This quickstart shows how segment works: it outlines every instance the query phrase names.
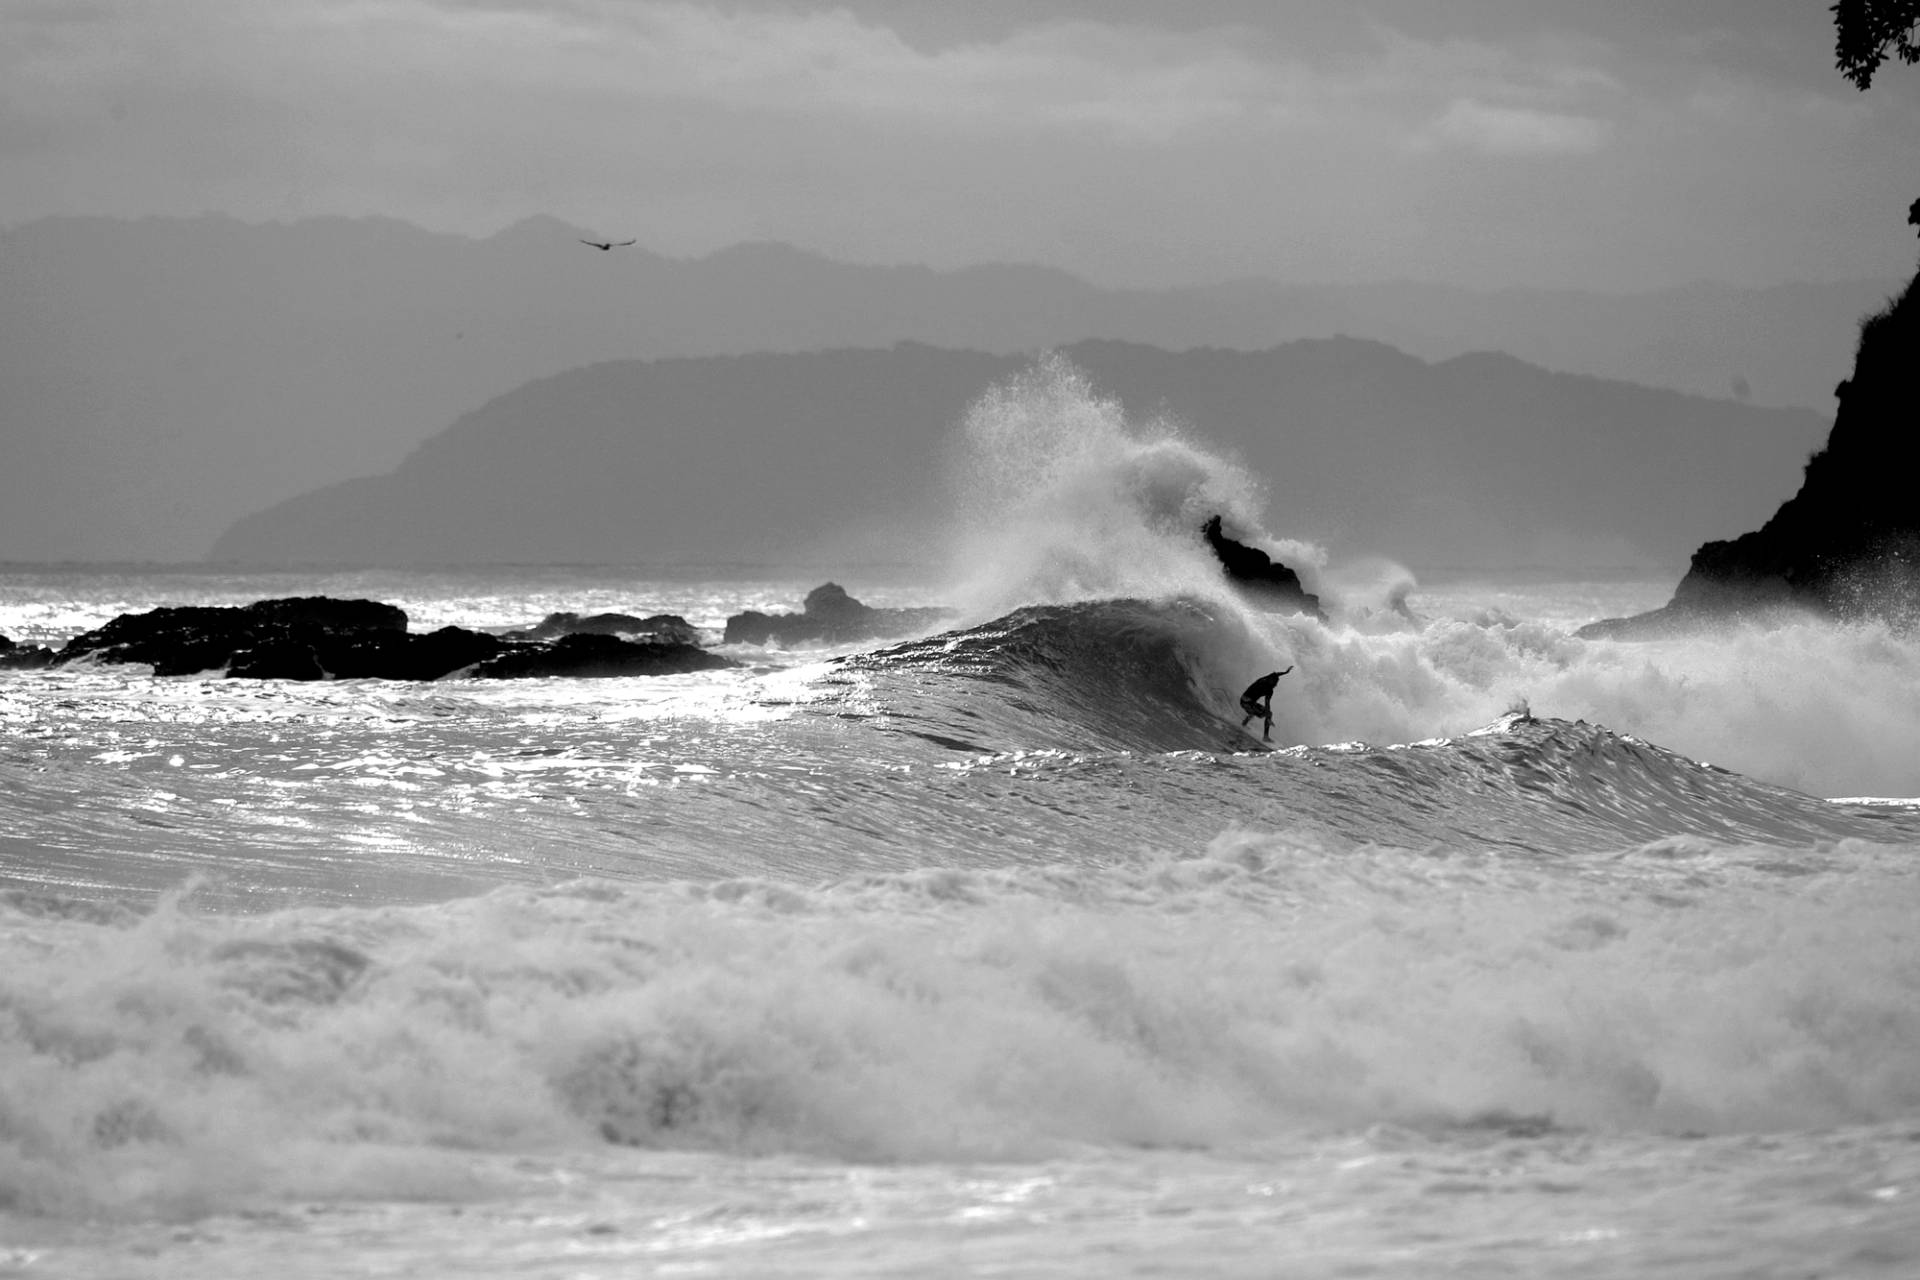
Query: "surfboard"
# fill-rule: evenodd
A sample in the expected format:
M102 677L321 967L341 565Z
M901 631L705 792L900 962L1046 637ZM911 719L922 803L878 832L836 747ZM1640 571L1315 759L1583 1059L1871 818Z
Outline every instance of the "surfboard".
M1275 744L1262 738L1260 732L1252 726L1238 726L1238 733L1228 740L1223 749L1230 752L1261 751L1272 751Z

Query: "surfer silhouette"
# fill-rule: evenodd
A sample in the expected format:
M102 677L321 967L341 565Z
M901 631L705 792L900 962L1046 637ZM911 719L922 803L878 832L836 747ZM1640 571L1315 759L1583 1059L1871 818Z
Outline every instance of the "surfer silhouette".
M1240 696L1240 707L1247 713L1242 723L1244 728L1253 718L1263 719L1263 740L1269 740L1272 723L1271 701L1279 679L1293 670L1291 665L1286 669L1266 675L1252 683Z

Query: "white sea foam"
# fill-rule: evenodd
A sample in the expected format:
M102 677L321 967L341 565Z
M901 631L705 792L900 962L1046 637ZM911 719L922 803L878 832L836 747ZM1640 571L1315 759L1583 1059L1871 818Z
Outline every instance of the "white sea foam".
M1265 645L1231 659L1255 665L1262 647L1292 656L1298 668L1275 699L1276 714L1291 741L1409 741L1461 732L1520 701L1540 715L1596 722L1738 772L1819 795L1920 795L1920 640L1873 624L1844 626L1811 622L1765 630L1741 629L1654 642L1582 641L1561 626L1478 612L1383 631L1280 617L1253 621Z
M1920 882L1901 858L1856 845L1791 854L1682 840L1581 867L1337 845L1299 836L1226 833L1201 856L989 873L915 871L812 890L767 882L513 890L437 907L211 918L169 906L142 920L18 899L8 908L0 996L0 1201L44 1213L193 1212L305 1195L466 1196L483 1190L453 1153L617 1144L879 1160L1034 1159L1093 1146L1224 1146L1372 1123L1467 1125L1495 1117L1611 1131L1749 1131L1868 1122L1912 1114L1920 1099L1910 1065L1920 1050L1920 962L1911 931Z

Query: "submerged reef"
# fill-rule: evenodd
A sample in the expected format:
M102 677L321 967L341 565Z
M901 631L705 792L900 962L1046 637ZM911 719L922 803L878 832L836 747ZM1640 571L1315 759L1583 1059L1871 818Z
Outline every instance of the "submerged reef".
M1914 373L1920 366L1920 277L1916 277L1886 309L1863 322L1852 375L1836 387L1839 409L1825 446L1807 461L1801 487L1759 530L1699 547L1668 605L1641 615L1596 621L1577 633L1586 638L1650 638L1725 621L1749 620L1790 611L1841 620L1883 620L1905 629L1920 624L1920 502L1915 502L1912 454L1920 426L1914 407Z
M372 601L304 597L263 600L244 606L163 607L142 613L120 615L104 626L74 637L39 663L10 662L6 665L50 665L82 661L148 664L160 677L220 671L230 678L308 680L363 678L423 681L461 674L486 677L654 675L738 666L734 661L678 639L625 640L616 635L562 634L552 641L519 639L450 626L419 635L407 631L407 614L397 606Z

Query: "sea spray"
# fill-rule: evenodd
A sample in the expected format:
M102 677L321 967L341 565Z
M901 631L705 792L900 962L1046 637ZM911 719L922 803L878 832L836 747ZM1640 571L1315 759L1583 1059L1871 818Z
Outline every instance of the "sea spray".
M1287 622L1285 646L1300 662L1275 707L1290 740L1308 743L1356 739L1382 744L1457 733L1523 697L1538 714L1598 723L1765 780L1820 795L1920 796L1920 640L1876 624L1838 625L1814 621L1772 628L1730 629L1652 642L1587 641L1552 623L1518 619L1498 611L1474 610L1463 616L1437 615L1377 630ZM1415 592L1411 608L1419 614L1425 605Z
M1198 532L1209 515L1220 513L1238 525L1254 526L1262 504L1258 485L1244 469L1195 444L1170 418L1131 421L1119 402L1097 396L1087 376L1059 355L1047 355L1017 377L986 392L972 407L955 442L952 465L957 517L955 598L971 619L984 620L1021 605L1133 596L1154 599L1196 593L1225 601L1231 595Z
M1316 546L1281 542L1263 531L1260 485L1237 464L1195 443L1182 424L1163 418L1134 419L1062 357L1048 356L976 401L956 439L952 466L956 495L955 580L945 597L960 605L964 621L987 621L1025 605L1123 598L1194 601L1220 623L1216 634L1193 645L1199 698L1227 720L1237 690L1261 671L1296 664L1276 698L1276 733L1282 742L1407 741L1462 732L1524 698L1543 715L1595 721L1815 794L1920 794L1920 643L1882 628L1799 624L1770 631L1732 631L1644 644L1575 640L1569 626L1481 608L1453 612L1429 602L1411 573L1387 560L1343 562ZM1305 574L1328 608L1330 623L1254 610L1226 583L1195 531L1216 512L1235 530Z

